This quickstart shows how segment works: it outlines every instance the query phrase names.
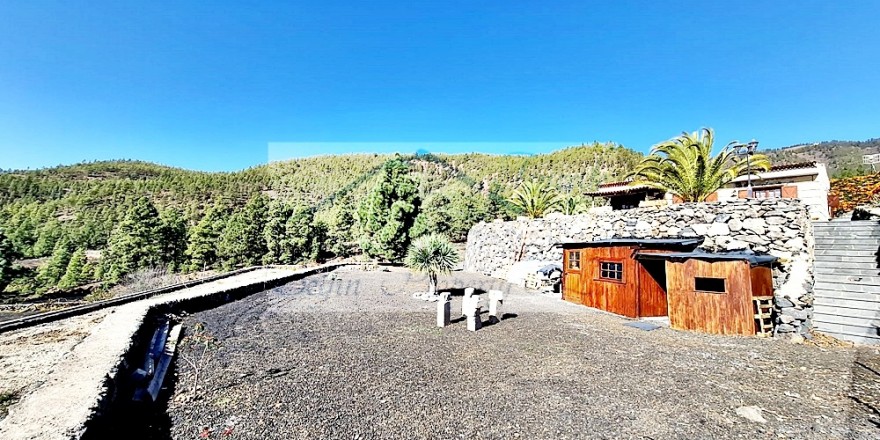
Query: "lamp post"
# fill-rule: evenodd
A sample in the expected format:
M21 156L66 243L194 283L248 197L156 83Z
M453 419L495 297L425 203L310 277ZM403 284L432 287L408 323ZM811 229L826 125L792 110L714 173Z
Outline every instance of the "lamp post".
M747 198L753 198L753 192L751 178L750 158L755 152L758 145L758 141L754 139L746 144L737 144L733 146L737 155L742 156L746 156L747 162Z

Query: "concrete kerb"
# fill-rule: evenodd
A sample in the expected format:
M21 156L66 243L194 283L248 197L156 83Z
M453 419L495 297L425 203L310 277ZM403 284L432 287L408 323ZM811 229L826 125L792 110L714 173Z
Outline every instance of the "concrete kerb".
M133 293L110 299L72 307L61 310L36 314L22 318L0 323L0 333L58 320L90 312L104 308L116 306L152 297L158 295L196 286L260 269L264 267L256 266L241 269L196 280Z

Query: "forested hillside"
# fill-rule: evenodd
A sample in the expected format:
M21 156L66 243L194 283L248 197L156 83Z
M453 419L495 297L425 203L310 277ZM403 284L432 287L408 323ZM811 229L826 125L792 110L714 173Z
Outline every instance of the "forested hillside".
M869 174L873 172L870 165L862 165L862 156L866 154L875 154L880 153L880 137L863 141L829 141L810 144L796 145L779 149L765 151L773 163L792 163L810 161L814 161L826 164L829 175L834 178L838 178Z
M92 281L117 282L125 275L144 267L166 266L177 272L260 264L288 264L308 260L350 256L361 252L362 233L358 210L375 192L378 182L391 178L382 169L394 155L365 154L306 158L268 164L237 172L221 173L196 172L137 161L96 162L32 171L8 171L0 173L0 241L8 242L16 259L48 258L36 270L4 270L2 278L12 282L11 291L30 293ZM416 219L408 235L440 231L461 242L474 222L516 216L516 209L506 201L511 191L524 180L546 180L563 193L579 194L606 180L618 179L641 158L640 154L616 145L593 144L536 156L454 155L418 155L399 157L418 192L413 199Z

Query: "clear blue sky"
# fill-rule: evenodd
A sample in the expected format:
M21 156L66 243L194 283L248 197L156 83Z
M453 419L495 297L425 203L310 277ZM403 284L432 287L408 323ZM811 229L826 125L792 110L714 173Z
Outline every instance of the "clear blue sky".
M290 154L308 155L356 151L364 145L430 142L499 154L520 149L503 147L506 142L533 144L535 153L571 143L612 140L641 151L684 130L714 127L719 141L759 139L763 149L829 139L862 140L880 135L880 1L555 1L533 2L490 1L360 2L330 0L269 2L61 1L28 0L0 2L0 168L31 168L96 159L131 158L202 170L235 170L267 161L271 144L304 143L314 146Z

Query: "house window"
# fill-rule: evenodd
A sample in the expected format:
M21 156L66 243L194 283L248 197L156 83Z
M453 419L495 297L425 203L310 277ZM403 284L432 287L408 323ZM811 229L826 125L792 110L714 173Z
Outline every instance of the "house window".
M695 291L714 293L726 293L725 278L699 277L695 277L694 280Z
M760 199L769 199L782 198L782 187L773 187L771 188L762 188L753 190L753 198Z
M599 278L602 279L618 281L622 281L623 275L623 263L617 262L599 262Z
M580 251L568 251L568 269L579 270L581 266L580 263Z

